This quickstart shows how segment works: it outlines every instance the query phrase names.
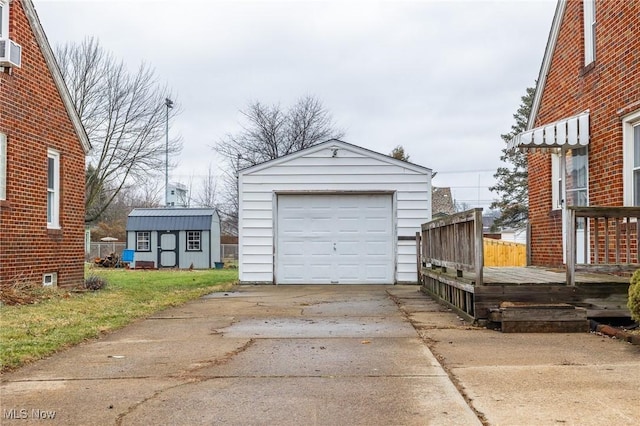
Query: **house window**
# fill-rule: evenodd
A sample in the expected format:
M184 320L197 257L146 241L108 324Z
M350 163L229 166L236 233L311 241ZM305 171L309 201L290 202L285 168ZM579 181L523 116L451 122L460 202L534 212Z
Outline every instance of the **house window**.
M558 150L552 152L551 156L552 190L552 209L555 210L561 209L563 200L562 197L562 185L561 158L561 152L558 148Z
M624 181L624 206L640 206L640 110L623 119L623 130L624 160L624 169L623 173Z
M57 286L57 273L55 272L50 272L52 273L47 273L43 274L43 286L46 287L53 287Z
M588 156L587 147L577 149L559 150L551 153L552 205L552 210L562 209L563 205L570 206L588 206ZM562 162L564 156L564 170Z
M140 231L140 232L136 232L136 251L151 251L150 231Z
M6 180L7 172L6 174L7 164L7 142L6 135L0 132L0 200L6 200Z
M48 150L47 163L47 228L59 228L60 185L59 179L60 175L60 154L53 150Z
M186 236L187 240L186 243L187 251L201 251L201 231L187 231Z
M0 39L9 39L9 7L8 0L0 0Z
M595 42L596 30L595 1L596 0L583 0L584 24L584 48L585 66L595 61L596 56L595 52L596 44Z
M565 180L566 200L567 206L588 206L588 164L587 147L567 150L565 154Z

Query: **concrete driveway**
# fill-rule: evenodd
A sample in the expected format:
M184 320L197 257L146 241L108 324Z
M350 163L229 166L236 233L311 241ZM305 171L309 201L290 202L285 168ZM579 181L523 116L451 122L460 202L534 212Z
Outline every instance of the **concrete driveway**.
M214 294L178 308L167 310L96 341L86 343L4 376L1 385L2 424L40 424L48 417L47 423L109 425L174 424L356 425L392 424L417 425L472 425L481 423L412 325L407 312L415 301L417 307L429 299L417 292L417 287L360 286L244 286L233 292Z

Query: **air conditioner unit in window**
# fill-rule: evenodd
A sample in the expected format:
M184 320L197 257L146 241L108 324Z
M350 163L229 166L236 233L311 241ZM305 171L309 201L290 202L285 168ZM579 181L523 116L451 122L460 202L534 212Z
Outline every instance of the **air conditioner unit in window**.
M9 39L0 39L0 66L7 67L21 67L21 46Z

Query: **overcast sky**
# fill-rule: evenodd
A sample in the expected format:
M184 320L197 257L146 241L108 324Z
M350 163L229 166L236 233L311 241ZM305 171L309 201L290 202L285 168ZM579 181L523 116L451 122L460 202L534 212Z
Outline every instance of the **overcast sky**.
M284 1L179 1L33 0L51 46L95 36L105 48L135 68L143 61L154 67L160 80L169 86L183 112L172 122L170 132L181 136L185 146L170 180L197 183L206 172L210 163L215 168L222 166L211 146L226 134L239 131L240 111L251 101L288 106L303 95L312 95L321 100L339 128L345 131L343 140L387 155L397 145L403 145L411 161L437 171L434 186L451 186L456 200L485 208L496 195L489 192L504 144L499 135L508 132L525 89L533 85L538 75L556 4L555 0L519 1Z

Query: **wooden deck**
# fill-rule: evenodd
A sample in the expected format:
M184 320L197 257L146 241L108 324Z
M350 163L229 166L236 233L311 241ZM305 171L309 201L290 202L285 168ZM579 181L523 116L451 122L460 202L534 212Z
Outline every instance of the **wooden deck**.
M564 269L556 269L536 267L484 267L484 285L495 285L502 284L519 285L552 284L559 284L566 285L566 273ZM629 284L629 277L623 277L611 274L583 272L576 273L576 284L603 283L624 283Z
M482 209L474 209L423 223L417 239L418 248L417 265L423 291L449 305L463 316L476 321L486 320L499 308L501 303L540 305L569 305L586 309L589 317L630 317L627 303L630 272L640 268L640 244L638 228L640 221L640 207L570 207L567 228L566 268L558 269L535 267L485 267L482 228ZM577 229L587 230L586 237L578 247Z
M482 320L489 318L490 312L498 308L502 302L542 303L565 303L586 308L588 317L630 317L626 303L630 278L605 273L577 272L575 286L566 286L566 270L534 267L484 267L483 272L483 285L477 286L475 272L465 271L461 274L455 272L446 272L439 268L421 268L422 290L438 298L469 319Z

